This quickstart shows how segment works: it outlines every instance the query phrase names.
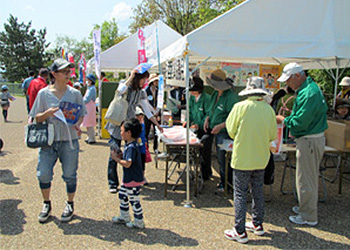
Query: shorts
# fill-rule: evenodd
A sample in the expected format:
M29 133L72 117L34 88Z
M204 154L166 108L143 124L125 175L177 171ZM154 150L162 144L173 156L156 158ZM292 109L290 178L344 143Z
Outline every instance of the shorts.
M53 178L53 170L58 158L62 165L62 177L64 181L68 184L76 184L77 176L78 163L79 149L79 144L77 139L72 141L75 150L71 150L69 141L54 141L53 145L49 147L43 147L39 149L39 158L37 168L37 174L38 180L42 183L50 183Z

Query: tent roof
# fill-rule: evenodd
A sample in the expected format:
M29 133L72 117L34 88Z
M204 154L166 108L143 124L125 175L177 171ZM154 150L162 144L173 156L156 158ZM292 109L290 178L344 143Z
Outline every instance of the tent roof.
M113 46L101 53L101 69L105 70L124 69L131 69L138 65L138 61L137 52L138 49L137 44L137 34L135 33L126 39L117 44ZM146 32L154 29L157 23L158 29L159 44L160 50L165 48L178 39L182 37L181 35L172 29L163 22L159 20L146 27L145 26L144 31Z
M350 0L263 0L248 0L243 3L181 38L161 52L161 62L182 56L187 46L191 60L202 59L210 56L212 60L251 63L280 64L294 61L303 64L305 69L316 68L322 68L317 60L322 60L326 67L331 68L335 67L335 60L344 67L350 57L350 31L349 26Z

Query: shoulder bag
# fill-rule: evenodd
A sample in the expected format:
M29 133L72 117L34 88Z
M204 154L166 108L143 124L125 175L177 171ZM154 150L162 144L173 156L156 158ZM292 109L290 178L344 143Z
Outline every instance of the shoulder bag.
M127 115L128 103L126 99L127 95L127 92L122 95L117 91L116 90L114 98L110 104L108 108L105 116L105 120L112 123L118 125L119 127L121 123L126 119Z
M27 147L32 148L37 148L41 147L50 146L53 144L54 138L54 128L53 124L44 122L46 123L35 123L29 124L25 126L25 142Z

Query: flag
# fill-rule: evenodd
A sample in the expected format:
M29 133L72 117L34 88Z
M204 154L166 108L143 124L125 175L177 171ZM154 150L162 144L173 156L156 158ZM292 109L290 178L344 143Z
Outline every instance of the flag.
M93 31L93 39L94 51L95 67L95 71L96 75L100 80L100 71L101 73L100 67L100 63L101 45L101 30L99 29Z
M61 58L63 58L64 60L65 56L65 52L64 48L61 48Z
M68 53L68 61L74 64L74 58L72 54L73 53ZM76 79L75 67L71 68L70 67L71 73L70 77L75 77Z
M143 29L139 29L137 33L137 46L138 52L137 50L138 56L138 64L144 63L147 62L145 46L145 42L146 38L144 34L144 30Z
M79 82L84 84L85 86L86 76L86 60L84 54L85 53L81 53L81 55L79 63L79 73L80 79L79 77Z

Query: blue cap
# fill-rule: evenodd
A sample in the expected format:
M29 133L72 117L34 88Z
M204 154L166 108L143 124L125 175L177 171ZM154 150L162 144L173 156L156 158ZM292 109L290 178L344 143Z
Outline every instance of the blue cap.
M8 90L9 89L7 85L2 85L1 89L4 90Z
M89 74L88 76L87 74L87 78L93 82L95 83L96 82L96 78L93 74Z

